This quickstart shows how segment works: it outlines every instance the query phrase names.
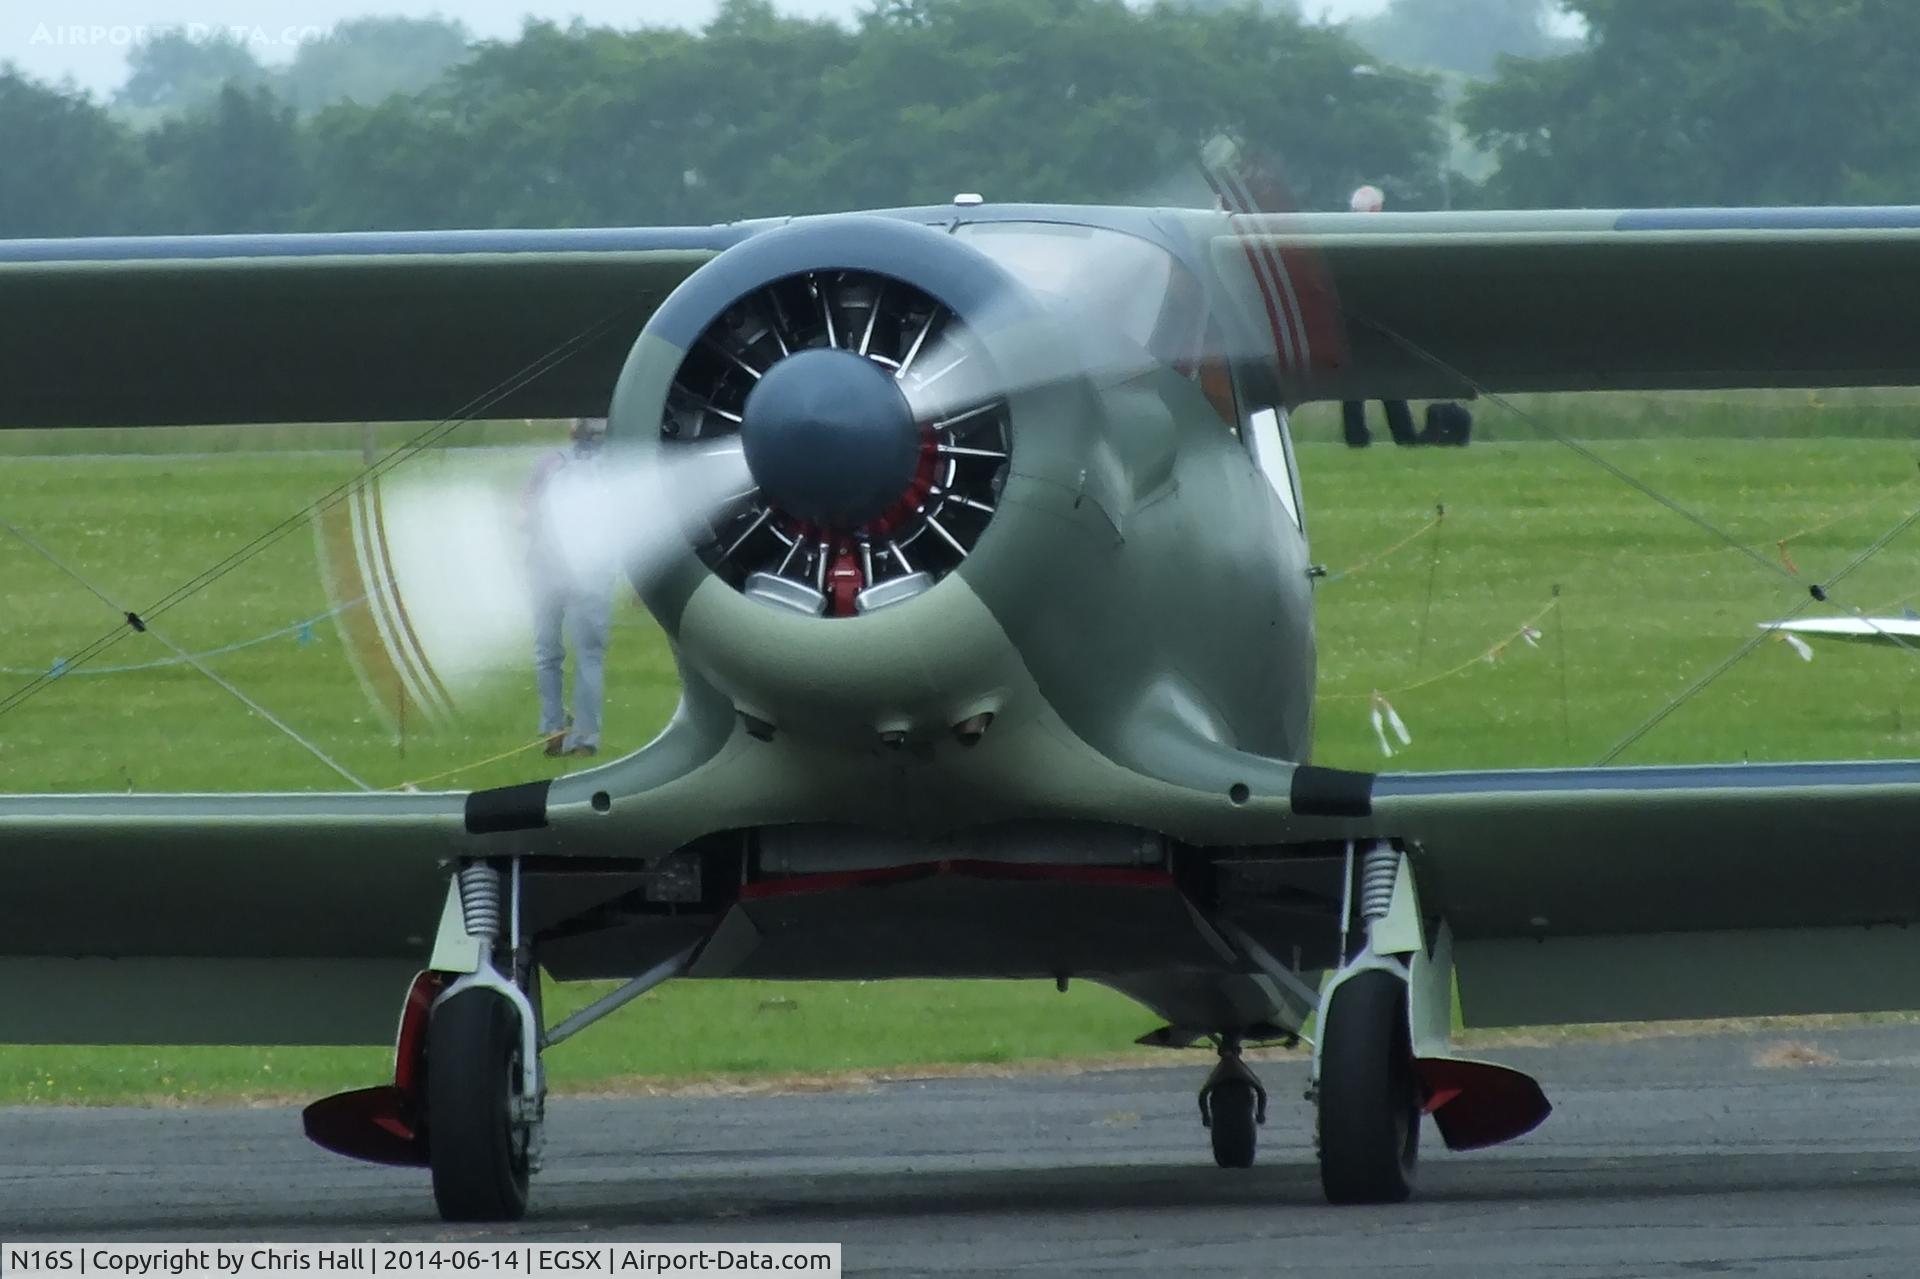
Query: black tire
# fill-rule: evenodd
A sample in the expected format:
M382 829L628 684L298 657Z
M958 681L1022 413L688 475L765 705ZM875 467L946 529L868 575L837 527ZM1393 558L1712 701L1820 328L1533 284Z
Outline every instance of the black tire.
M441 1216L445 1221L492 1222L520 1220L526 1210L529 1172L523 1136L516 1133L512 1118L521 1043L518 1014L505 998L487 989L468 989L439 1005L430 1016L426 1062L426 1130L434 1196Z
M1318 1109L1321 1176L1326 1199L1335 1204L1372 1204L1401 1202L1411 1194L1417 1160L1421 1107L1407 1026L1405 982L1391 973L1377 970L1359 973L1338 987L1323 1016Z
M1427 406L1421 440L1424 444L1455 447L1466 447L1470 440L1473 417L1470 410L1455 402L1435 402Z
M1253 1086L1244 1080L1228 1079L1215 1086L1209 1097L1210 1133L1213 1154L1217 1165L1223 1168L1248 1168L1254 1165L1257 1146L1257 1097Z

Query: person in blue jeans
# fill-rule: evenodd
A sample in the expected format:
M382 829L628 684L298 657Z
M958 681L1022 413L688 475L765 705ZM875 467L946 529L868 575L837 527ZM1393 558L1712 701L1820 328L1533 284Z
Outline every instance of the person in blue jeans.
M612 574L592 574L601 580L583 580L577 564L569 559L561 542L567 516L580 508L566 500L567 487L590 476L599 463L608 427L605 418L577 418L572 425L570 446L543 456L523 493L523 511L529 535L529 564L532 587L534 660L540 707L540 729L548 756L594 756L598 751L601 735L605 664L614 586ZM569 645L575 662L570 713L564 695L564 670Z

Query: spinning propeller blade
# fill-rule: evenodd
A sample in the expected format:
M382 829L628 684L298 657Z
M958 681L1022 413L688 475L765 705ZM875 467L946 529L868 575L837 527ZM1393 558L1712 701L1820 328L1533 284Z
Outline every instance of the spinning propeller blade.
M371 701L392 722L443 722L455 712L458 696L530 661L534 600L543 591L618 591L620 581L642 584L688 545L689 536L754 491L737 439L650 452L616 449L588 458L551 458L528 464L508 474L495 467L455 466L445 474L369 480L318 519L317 536L322 573L351 660Z

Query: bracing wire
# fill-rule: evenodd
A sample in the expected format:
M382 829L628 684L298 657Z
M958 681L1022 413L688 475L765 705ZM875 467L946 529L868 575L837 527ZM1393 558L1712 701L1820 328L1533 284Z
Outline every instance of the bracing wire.
M1920 649L1902 637L1887 631L1862 611L1831 600L1829 588L1842 574L1827 583L1807 584L1784 564L1774 561L1708 519L1666 495L1602 455L1544 421L1389 326L1364 316L1354 316L1423 362L1468 387L1476 395L1508 412L1547 438L1561 444L1630 487L1697 526L1755 562L1765 570L1808 592L1809 599L1795 615L1813 602L1834 603L1871 627L1879 636L1920 660ZM1920 509L1907 522L1920 517Z
M1609 763L1732 668L1777 632L1769 628L1760 630L1725 659L1682 690L1645 721L1621 739L1596 762L1601 765ZM1828 584L1839 582L1863 565L1900 534L1920 520L1920 509L1916 509L1842 568ZM1822 598L1810 593L1782 621L1792 621Z
M123 610L124 620L50 670L37 675L0 700L0 715L5 715L64 674L92 659L129 635L147 630L147 623L196 594L279 542L314 514L340 502L355 489L421 453L496 404L569 360L585 346L610 330L635 309L627 305L573 334L394 449L153 603L141 611Z
M135 616L88 578L67 564L24 530L0 517L0 528L23 543L114 611L129 619L127 625L150 635L174 654L284 734L345 780L362 790L374 789L369 784L342 765L319 746L229 681L215 672L195 655L173 642L144 619L134 620Z
M366 602L366 596L358 596L324 612L247 639L191 653L190 657L204 660L247 650L290 636L296 636L314 627ZM90 676L136 673L165 669L186 664L186 659L170 656L149 661L113 666L92 665L82 671L74 672L67 670L61 660L49 667L0 667L0 675L30 676L45 673L60 676L68 674L82 674Z

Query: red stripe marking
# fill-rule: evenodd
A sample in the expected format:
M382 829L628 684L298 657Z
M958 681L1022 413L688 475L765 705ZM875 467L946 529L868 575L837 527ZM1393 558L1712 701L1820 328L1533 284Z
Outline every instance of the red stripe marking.
M1173 886L1172 875L1160 869L1004 863L969 859L928 862L873 870L795 875L743 884L740 895L743 900L889 886L948 874L973 879L1086 886L1166 889Z
M1288 356L1287 327L1281 316L1276 295L1276 284L1268 273L1274 268L1271 262L1263 258L1262 245L1238 228L1237 215L1255 211L1248 207L1250 201L1237 190L1230 190L1224 176L1209 168L1204 175L1222 203L1246 256L1267 317L1277 362L1284 368L1295 362Z
M452 699L433 667L429 656L421 644L412 626L393 565L384 524L384 511L377 478L372 482L370 508L373 519L373 529L379 560L378 569L390 585L396 620L414 660L431 691L440 697L445 705L451 705Z

